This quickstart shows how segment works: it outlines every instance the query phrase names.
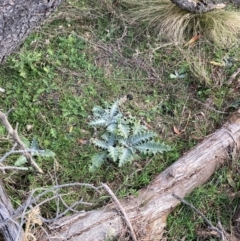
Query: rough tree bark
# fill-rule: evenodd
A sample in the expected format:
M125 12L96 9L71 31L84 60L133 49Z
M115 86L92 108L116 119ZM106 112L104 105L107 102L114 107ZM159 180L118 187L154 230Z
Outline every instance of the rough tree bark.
M0 0L0 63L20 45L24 40L32 31L36 27L40 25L57 7L64 0Z
M240 5L240 0L169 0L180 8L189 12L193 13L197 13L199 14L208 12L216 9L220 9L225 8L228 4L232 3L236 6L239 7Z
M11 202L6 193L4 190L3 185L0 180L0 224L5 220L11 216L14 212ZM23 236L23 232L21 232L21 228L20 228L18 223L16 222L8 222L4 227L0 228L0 232L2 233L5 240L5 241L9 241L22 240Z
M238 153L240 149L240 112L232 116L228 122L221 128L211 135L189 152L164 171L147 187L139 192L139 197L131 197L120 200L132 224L138 239L139 240L150 241L161 240L166 224L166 219L169 214L179 202L171 195L173 193L180 197L184 198L188 194L195 188L206 182L217 169L223 165L226 160L231 160L233 151ZM51 231L48 237L42 237L42 241L50 240L61 241L59 240L78 241L101 241L111 235L119 235L124 228L124 222L121 218L114 202L98 210L77 214L61 219L49 226Z
M178 6L180 8L189 12L194 13L205 13L211 11L215 9L221 9L226 7L228 2L224 1L224 0L220 2L216 2L215 0L171 0L171 2Z

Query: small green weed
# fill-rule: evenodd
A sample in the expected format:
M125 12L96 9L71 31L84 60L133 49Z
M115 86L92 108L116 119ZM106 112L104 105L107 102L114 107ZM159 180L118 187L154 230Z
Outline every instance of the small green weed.
M39 148L38 142L36 138L33 139L30 145L29 141L25 138L24 137L25 142L24 140L25 147L32 151L30 153L33 157L37 156L45 158L54 157L55 155L55 153L49 150L43 150ZM27 159L26 156L22 155L15 161L14 166L22 166L27 163Z
M39 71L41 63L42 54L39 52L30 52L26 53L20 53L18 56L18 58L14 57L11 58L9 62L10 67L14 69L18 70L20 76L26 79L29 76L30 72L35 75L39 75ZM43 69L45 68L44 66Z

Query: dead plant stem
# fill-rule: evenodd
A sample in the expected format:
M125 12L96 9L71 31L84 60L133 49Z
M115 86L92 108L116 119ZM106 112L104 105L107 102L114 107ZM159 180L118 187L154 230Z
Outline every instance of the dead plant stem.
M125 221L127 225L130 230L130 232L131 236L134 241L137 241L137 239L134 231L130 221L124 209L119 201L115 195L112 191L108 186L107 184L101 183L104 189L107 191L114 201L122 214Z

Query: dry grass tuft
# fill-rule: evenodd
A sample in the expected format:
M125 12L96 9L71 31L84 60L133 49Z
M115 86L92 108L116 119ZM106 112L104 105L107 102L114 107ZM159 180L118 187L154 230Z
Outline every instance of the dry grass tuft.
M207 86L212 86L212 85L216 86L218 84L212 82L211 74L210 73L209 62L206 57L205 54L205 52L200 49L196 50L189 49L185 50L179 49L181 52L184 59L186 60L189 65L190 70L192 74L197 80L200 83Z
M222 46L230 45L228 44L237 42L237 34L240 33L240 12L236 10L221 9L201 14L194 14L181 9L167 0L154 0L150 1L146 0L121 0L129 7L129 16L134 22L143 21L153 28L157 29L160 35L179 43L183 43L185 39L200 33L217 45Z

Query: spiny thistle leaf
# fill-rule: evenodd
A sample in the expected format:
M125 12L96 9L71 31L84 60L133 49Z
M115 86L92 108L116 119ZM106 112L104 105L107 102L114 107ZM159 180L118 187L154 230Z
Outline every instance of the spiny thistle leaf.
M130 128L129 125L125 124L124 124L120 122L119 124L118 122L118 133L119 135L125 137L123 138L127 138L130 132Z
M117 122L122 119L123 116L121 112L117 113L112 119L110 119L111 122L115 121L113 122Z
M115 102L114 102L110 108L110 113L109 113L111 118L112 118L120 112L119 109L118 105L119 107L119 102L117 101Z
M56 154L52 151L47 149L45 150L40 150L36 152L38 156L45 157L54 157L55 155Z
M103 116L105 112L105 111L102 107L98 106L94 106L92 110L94 117L99 118Z
M118 160L119 154L118 148L111 146L110 147L109 145L108 150L110 156L113 160L115 162Z
M126 148L122 148L120 149L119 160L119 167L121 167L132 160L133 158L133 154L130 149Z
M132 126L132 131L133 135L137 135L147 130L148 129L144 126L140 124L140 121L136 122L138 121L135 121L133 127Z
M114 145L116 140L116 136L113 134L111 134L107 132L106 132L101 136L103 140L107 142L109 146L113 146Z
M159 153L163 153L165 151L169 151L171 148L169 146L162 143L158 143L158 142L151 141L151 142L142 143L142 144L135 146L135 147L137 150L146 154L151 154L151 153L155 155L155 154Z
M130 148L130 145L128 141L129 140L121 136L118 136L117 140L120 145L128 148L129 146Z
M94 143L95 145L96 146L103 149L108 149L109 144L108 143L108 142L97 139L93 139L92 141L93 145Z
M108 142L109 139L111 134L107 132L103 133L105 134L102 134L101 138L105 141Z
M137 135L132 136L130 139L130 140L132 144L133 145L137 145L143 142L145 142L151 139L151 138L156 136L156 133L150 132L144 132L146 133L141 133Z
M116 135L112 134L109 136L108 143L109 146L114 146L116 141Z
M105 150L104 152L96 153L96 154L92 156L91 160L92 164L89 168L90 172L93 172L97 170L102 165L106 158L108 153Z
M115 123L110 123L112 124L108 125L107 130L108 132L112 133L116 133L117 129L117 124Z
M37 139L34 137L31 143L30 148L31 149L35 150L39 150L39 147Z
M89 125L94 126L106 126L107 121L106 120L102 118L103 119L98 119L92 120L89 124Z

